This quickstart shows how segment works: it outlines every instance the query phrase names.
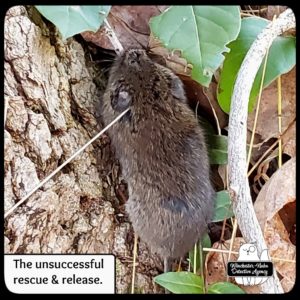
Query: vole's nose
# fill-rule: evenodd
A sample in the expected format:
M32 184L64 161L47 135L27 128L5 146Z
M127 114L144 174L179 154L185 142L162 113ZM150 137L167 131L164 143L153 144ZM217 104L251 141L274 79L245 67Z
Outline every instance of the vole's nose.
M141 50L129 50L127 55L129 64L135 64L140 62L140 58L143 54L143 51Z

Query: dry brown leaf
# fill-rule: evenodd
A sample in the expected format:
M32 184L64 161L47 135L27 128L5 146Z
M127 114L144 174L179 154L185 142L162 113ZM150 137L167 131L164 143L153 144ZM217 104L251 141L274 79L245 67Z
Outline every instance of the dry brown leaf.
M278 137L278 120L277 105L277 81L275 80L270 86L263 90L262 95L259 114L258 119L256 131L255 133L260 135L262 140L266 140L272 137ZM295 90L296 86L295 75L295 67L291 71L286 74L282 75L281 81L282 87L282 131L283 133L294 120L296 116L296 105ZM256 109L254 109L252 113L249 114L248 119L248 129L252 131Z
M286 277L281 280L281 284L283 288L283 289L286 293L290 291L294 287L295 283L294 279L293 281L290 280Z
M295 201L287 203L279 212L278 211L280 217L283 221L285 228L287 231L288 232L290 241L295 245L296 245L295 233L296 229L296 213L295 215L296 207L296 201Z
M284 164L280 169L276 171L262 189L259 194L254 205L257 217L262 229L269 251L269 255L273 257L286 259L295 260L296 250L294 245L291 243L289 231L294 225L296 219L295 210L291 205L295 205L296 194L295 177L296 158L294 157ZM295 263L291 262L278 261L274 261L274 265L280 274L289 281L294 282L295 280ZM288 204L288 211L286 207Z
M292 157L295 157L296 155L296 122L295 120L292 124L284 134L283 133L282 139L283 149L283 153L285 153Z
M287 203L295 201L296 196L295 193L295 172L296 158L292 158L287 162L278 170L273 174L269 181L265 184L263 188L260 192L255 202L254 206L258 220L262 228L264 228L266 221L271 220L276 213Z
M107 19L114 32L125 50L129 48L147 48L150 32L149 21L151 17L158 15L168 7L166 6L141 6L137 5L131 6L121 5L123 6L112 6ZM106 49L114 50L114 49L106 35L104 28L102 26L96 33L88 32L81 33L84 39Z
M227 279L226 264L227 264L228 254L226 253L213 252L209 252L206 257L206 272L207 284L211 284L222 281L226 281ZM212 248L222 250L228 250L229 248L229 244L217 242L213 244Z
M269 251L270 256L273 257L291 260L296 260L296 248L289 240L288 234L282 221L279 215L277 213L271 220L267 221L264 231L264 235ZM283 277L295 282L295 268L296 264L293 262L279 261L277 260L273 262L276 269Z

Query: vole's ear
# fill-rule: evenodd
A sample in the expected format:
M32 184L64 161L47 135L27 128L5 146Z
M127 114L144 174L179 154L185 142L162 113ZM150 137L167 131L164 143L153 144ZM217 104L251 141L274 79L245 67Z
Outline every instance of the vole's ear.
M181 101L186 102L186 96L183 83L182 82L171 70L163 66L159 65L160 70L165 74L168 81L169 88L171 89L171 94L172 92L173 97Z
M171 90L173 97L177 98L177 99L182 101L186 101L186 97L183 83L182 82L178 77L172 74L171 86Z
M111 95L111 103L112 107L115 111L122 112L126 109L131 105L132 99L131 95L126 91L122 90L124 91L118 91L114 94Z

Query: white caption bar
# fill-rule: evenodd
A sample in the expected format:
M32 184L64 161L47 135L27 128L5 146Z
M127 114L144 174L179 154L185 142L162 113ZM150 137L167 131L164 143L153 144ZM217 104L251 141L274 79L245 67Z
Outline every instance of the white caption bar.
M115 259L113 255L5 255L5 282L7 287L11 292L20 294L33 293L45 294L48 293L53 294L57 293L84 294L111 294L115 293Z

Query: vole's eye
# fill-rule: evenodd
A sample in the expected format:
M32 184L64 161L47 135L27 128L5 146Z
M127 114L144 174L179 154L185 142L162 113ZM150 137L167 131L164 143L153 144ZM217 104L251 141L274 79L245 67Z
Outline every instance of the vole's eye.
M113 109L119 112L121 112L128 108L130 106L132 98L127 91L120 91L112 98L111 102Z

